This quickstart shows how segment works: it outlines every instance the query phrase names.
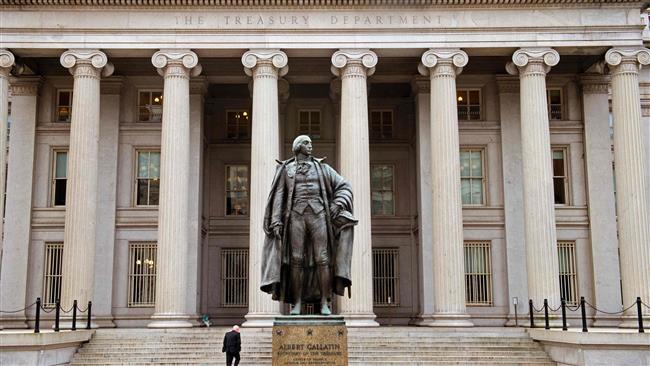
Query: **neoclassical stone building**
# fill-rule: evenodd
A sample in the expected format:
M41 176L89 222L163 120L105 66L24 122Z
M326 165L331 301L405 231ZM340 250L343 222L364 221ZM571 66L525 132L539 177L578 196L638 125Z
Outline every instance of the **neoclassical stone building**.
M523 321L531 298L539 307L546 298L555 309L563 298L574 305L581 296L600 309L616 313L639 297L650 303L650 75L641 67L650 63L650 52L644 45L644 4L626 0L510 1L258 0L82 0L55 5L43 0L3 0L0 9L0 161L8 161L0 179L5 194L0 296L0 311L21 309L41 296L46 307L60 298L64 308L91 300L98 326L184 327L194 325L204 313L220 324L268 325L275 315L288 311L259 290L263 209L278 159L291 157L291 142L298 133L311 135L316 152L351 182L355 192L356 227L351 298L339 298L333 306L351 325L412 324L427 326L501 326ZM594 325L627 325L635 315L633 308L622 317L589 312ZM0 316L3 327L24 327L35 315L29 310Z

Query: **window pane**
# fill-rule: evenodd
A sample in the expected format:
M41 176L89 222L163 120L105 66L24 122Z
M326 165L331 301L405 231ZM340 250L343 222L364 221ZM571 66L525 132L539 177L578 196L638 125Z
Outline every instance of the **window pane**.
M147 205L149 204L148 199L148 180L146 179L138 179L137 184L137 197L136 204L139 205Z
M394 208L393 206L394 202L393 198L393 194L392 190L387 192L383 192L383 198L382 196L383 201L382 214L389 215L393 215L394 213Z
M65 206L66 202L66 188L67 180L65 179L56 179L54 183L55 184L54 191L54 205L57 206Z
M469 109L469 118L466 118L472 120L476 120L480 119L480 106L470 106Z
M483 192L482 180L480 179L471 179L471 188L472 194L471 203L474 204L482 204L483 202Z
M145 106L149 104L150 104L150 92L140 92L139 95L139 100L138 105L141 106Z
M461 151L460 154L460 169L461 177L471 176L470 175L470 153L467 151Z
M550 97L550 103L553 104L561 104L561 91L559 90L551 90L549 91Z
M469 104L475 105L479 105L480 103L480 95L478 90L473 90L469 91Z
M563 176L565 175L564 166L564 152L562 151L553 151L553 175L556 176Z
M149 156L150 156L148 152L139 152L138 155L138 178L148 178L149 176Z
M159 203L159 190L160 180L156 178L157 179L151 179L149 182L149 205L158 205Z
M566 204L566 198L565 189L564 178L555 178L553 179L554 187L554 198L555 204Z
M471 157L471 164L470 166L471 176L476 177L481 177L482 175L482 165L481 152L479 151L473 151L470 153Z
M457 90L457 105L467 105L468 101L467 92L466 90Z
M59 98L58 105L61 106L71 106L71 101L70 94L72 94L68 91L63 91L59 92Z
M67 152L56 152L56 167L55 178L66 178L67 170Z
M465 204L471 204L471 189L470 180L468 179L461 179L461 191L462 203Z
M151 103L151 104L156 105L162 105L163 95L163 93L161 92L152 92L152 95L153 99Z
M152 178L159 178L160 176L160 152L150 152L149 155L149 177Z

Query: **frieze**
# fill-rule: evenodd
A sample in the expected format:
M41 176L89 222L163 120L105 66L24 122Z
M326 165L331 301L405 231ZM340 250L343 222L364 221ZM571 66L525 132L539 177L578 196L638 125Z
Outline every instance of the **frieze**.
M198 7L202 6L217 7L290 7L294 6L307 7L359 7L359 2L355 0L267 0L262 3L258 0L238 0L235 6L231 0L158 0L154 2L139 0L102 0L101 5L107 7L169 8L173 8L189 6ZM409 5L413 6L448 5L452 3L456 5L502 5L504 0L462 0L451 2L447 0L394 0L391 5L395 7ZM636 0L510 0L506 3L512 5L535 4L578 4L639 3ZM66 3L58 4L49 0L11 0L10 5L59 7L70 6ZM97 0L75 0L74 5L79 6L90 6L97 7ZM386 6L386 0L366 0L363 5L368 6L378 5Z

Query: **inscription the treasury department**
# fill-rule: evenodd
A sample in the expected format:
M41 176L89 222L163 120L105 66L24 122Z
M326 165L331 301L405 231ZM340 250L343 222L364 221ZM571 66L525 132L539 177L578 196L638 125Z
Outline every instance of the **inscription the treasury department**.
M323 160L312 156L312 141L307 135L300 135L294 141L292 147L295 156L279 163L273 180L266 207L263 226L266 235L263 250L261 290L272 295L273 299L292 304L291 315L300 315L306 302L320 305L320 314L331 315L330 303L334 294L342 296L346 287L350 297L351 277L351 262L353 239L353 229L357 222L353 215L353 195L351 185Z
M268 27L298 25L301 26L343 26L347 25L356 26L361 26L366 25L370 26L431 25L442 25L442 20L440 16L424 15L420 14L378 15L332 15L328 16L292 15L244 14L239 15L221 15L213 17L206 15L175 15L175 24L179 26L211 26L211 25L232 27L245 26L259 26Z

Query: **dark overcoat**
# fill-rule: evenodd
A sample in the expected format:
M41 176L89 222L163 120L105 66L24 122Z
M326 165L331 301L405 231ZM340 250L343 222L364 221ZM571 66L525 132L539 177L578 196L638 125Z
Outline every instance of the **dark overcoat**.
M266 235L263 246L261 291L272 294L273 299L290 303L296 303L291 290L290 271L291 246L289 242L290 220L295 182L295 157L279 163L273 180L266 207L263 228ZM335 294L342 296L347 287L350 296L351 278L351 262L353 243L353 228L357 221L353 216L353 197L351 185L332 168L320 159L310 157L314 163L319 177L320 191L326 213L328 240L328 251L332 275L330 287ZM302 293L303 301L320 301L321 297L316 266L307 245L303 276L305 285ZM283 234L281 239L276 239L272 229L279 224L283 225ZM330 208L331 204L337 204L342 208L336 217L331 217ZM333 294L327 294L328 299Z

